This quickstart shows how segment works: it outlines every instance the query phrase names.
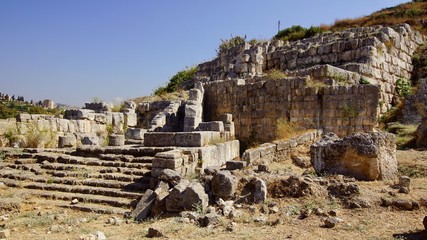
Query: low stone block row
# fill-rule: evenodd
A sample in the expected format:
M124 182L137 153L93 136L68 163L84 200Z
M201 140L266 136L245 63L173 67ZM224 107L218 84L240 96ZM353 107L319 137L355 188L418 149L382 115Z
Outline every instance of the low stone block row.
M297 137L293 138L289 140L279 140L269 143L264 143L258 147L249 149L244 152L242 156L243 161L247 162L248 165L251 165L270 162L274 161L278 161L287 160L290 156L290 152L298 146L301 145L310 145L316 141L321 138L322 131L318 130L314 130Z
M149 147L162 146L169 146L190 147L200 147L208 145L210 143L217 142L221 140L221 132L205 131L202 132L175 132L177 133L171 132L148 132L144 134L144 145Z

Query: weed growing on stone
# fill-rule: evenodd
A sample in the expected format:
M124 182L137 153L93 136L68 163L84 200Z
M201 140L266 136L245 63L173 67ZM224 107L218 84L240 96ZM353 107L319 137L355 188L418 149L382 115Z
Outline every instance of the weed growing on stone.
M267 72L267 74L266 79L271 80L280 80L286 78L287 76L284 72L278 69L272 69Z
M404 97L412 93L412 84L410 80L402 78L401 78L396 81L396 90L399 96Z
M325 87L327 85L324 82L320 81L316 81L311 78L308 78L306 81L306 87L313 88L317 89L317 90Z
M292 122L290 122L287 120L282 118L278 118L276 122L276 138L277 140L282 139L289 139L293 137L297 136L305 132L307 130L306 129L296 123Z
M361 77L359 81L359 85L360 84L364 85L371 84L366 78L362 77Z

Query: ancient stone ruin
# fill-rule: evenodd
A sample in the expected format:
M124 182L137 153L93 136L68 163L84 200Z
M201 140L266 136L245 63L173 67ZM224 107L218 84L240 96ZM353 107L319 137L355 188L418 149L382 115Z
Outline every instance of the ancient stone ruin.
M217 59L198 65L196 78L187 100L159 101L136 103L127 100L120 112L112 112L108 105L100 103L87 103L84 109L67 110L62 117L22 114L15 119L0 121L0 134L9 136L12 132L16 137L3 138L1 143L12 147L4 149L7 160L0 163L0 181L8 186L25 188L33 195L55 200L56 205L90 211L120 213L138 220L168 212L178 212L200 208L205 211L209 204L216 203L224 215L231 216L235 213L232 199L246 203L263 203L268 195L276 197L300 197L327 192L349 206L368 206L356 198L360 190L349 180L324 180L306 173L300 177L277 173L272 175L268 164L289 161L302 168L314 167L316 173L340 174L362 180L394 180L397 176L396 148L394 135L377 132L378 120L392 105L396 95L396 81L401 78L410 78L412 69L411 56L425 38L405 24L394 27L361 27L333 33L323 33L310 38L293 42L271 41L251 45L246 43L219 54ZM277 139L277 120L296 124L306 130L299 135L288 139ZM50 135L48 140L21 151L16 151L30 142L30 134ZM269 80L268 72L273 69L283 70L287 77ZM215 216L205 215L195 218L202 225L208 225L215 221ZM240 153L241 144L256 140L259 144Z

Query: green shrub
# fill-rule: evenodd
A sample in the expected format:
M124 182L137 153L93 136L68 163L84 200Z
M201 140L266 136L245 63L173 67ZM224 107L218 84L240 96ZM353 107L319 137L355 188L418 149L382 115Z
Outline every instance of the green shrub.
M403 78L401 78L396 81L396 90L399 96L404 97L408 95L412 92L412 85L411 81Z
M286 41L293 41L311 37L316 35L317 34L322 32L322 29L319 27L312 26L308 29L303 27L299 25L294 25L294 26L282 30L277 33L274 37L274 39L280 39Z
M236 37L231 36L231 38L225 40L221 39L221 44L220 44L218 49L217 50L218 55L229 50L234 47L238 46L244 43L245 43L245 38L240 36L234 36Z
M359 81L359 85L360 84L364 85L371 84L368 80L362 77L361 77Z
M155 95L160 96L167 93L171 93L176 91L179 90L179 85L184 82L193 79L197 71L197 67L191 67L179 72L172 77L169 81L169 82L166 86L157 88L154 92Z

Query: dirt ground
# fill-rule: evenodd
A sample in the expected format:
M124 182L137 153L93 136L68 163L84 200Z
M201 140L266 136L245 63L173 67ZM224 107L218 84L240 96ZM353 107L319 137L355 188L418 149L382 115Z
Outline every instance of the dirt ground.
M21 203L20 210L9 204L9 211L0 211L0 230L4 228L9 229L11 236L7 239L82 239L89 234L99 231L103 232L108 239L144 239L150 227L158 229L169 239L310 239L427 239L427 235L422 222L427 213L427 208L421 198L427 198L427 151L406 150L397 152L400 174L410 175L412 180L410 194L399 193L391 187L394 183L390 181L364 182L357 182L361 191L360 197L370 203L371 207L367 208L349 209L342 206L339 201L333 199L321 197L287 198L274 199L270 198L263 204L238 206L238 216L232 219L222 217L219 223L212 227L203 228L194 223L189 222L178 216L160 217L152 219L139 223L125 219L121 216L103 215L53 207L50 200L30 197L25 197L25 190L4 187L0 190L1 200L14 199ZM392 197L406 199L420 203L421 208L411 211L399 210L380 206L380 197ZM332 228L324 228L324 216L317 214L310 214L307 218L301 219L300 212L306 209L321 209L325 212L334 211L342 221ZM262 213L266 206L274 202L278 208L277 213ZM121 223L115 225L113 217L117 218ZM231 221L235 224L230 227Z

